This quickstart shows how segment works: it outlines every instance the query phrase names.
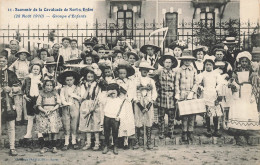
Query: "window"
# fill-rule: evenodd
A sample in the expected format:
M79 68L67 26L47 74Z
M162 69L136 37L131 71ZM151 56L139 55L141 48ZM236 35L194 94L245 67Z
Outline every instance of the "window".
M165 17L166 19L166 27L170 28L168 30L168 31L166 39L166 46L167 46L174 41L177 40L177 36L178 22L178 13L176 12L172 13L166 13Z
M122 35L128 39L132 39L133 37L133 11L131 10L121 10L117 12L117 22L119 29L119 35Z
M200 15L200 19L201 23L207 27L210 27L215 28L215 13L213 12L201 12Z

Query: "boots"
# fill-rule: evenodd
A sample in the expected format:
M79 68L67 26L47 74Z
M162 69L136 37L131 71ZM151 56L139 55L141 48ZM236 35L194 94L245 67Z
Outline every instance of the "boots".
M96 140L95 145L93 148L93 151L98 151L99 149L100 144L98 140L98 143Z
M214 116L216 117L213 117L214 129L214 131L213 136L217 137L221 137L221 135L218 131L218 117Z
M107 145L106 145L103 150L102 153L103 154L107 154L107 153L109 150Z
M86 141L86 145L81 149L83 150L87 150L91 148L91 143L87 142Z
M187 141L188 140L187 136L187 132L183 131L182 134L182 141Z
M140 146L139 145L140 132L140 128L136 127L135 128L135 146L134 144L133 149L139 149Z
M113 153L116 155L118 155L118 151L117 146L114 146Z
M159 130L159 139L164 139L165 138L164 133L165 129L165 125L164 121L161 125L160 123Z
M147 147L149 150L153 149L152 143L151 140L151 127L146 127L147 143Z
M210 123L210 117L207 116L205 117L207 130L206 135L207 137L211 137L212 135Z
M187 134L188 140L193 141L194 141L194 136L192 131L188 131Z
M52 153L57 153L58 151L56 147L57 140L56 142L56 140L52 140Z

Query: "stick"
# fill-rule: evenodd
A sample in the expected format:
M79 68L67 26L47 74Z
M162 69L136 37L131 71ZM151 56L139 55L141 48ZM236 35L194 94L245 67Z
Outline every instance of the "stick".
M143 127L144 131L143 129L144 137L144 143L143 150L145 153L146 149L146 130L145 121L145 117L146 111L143 115Z

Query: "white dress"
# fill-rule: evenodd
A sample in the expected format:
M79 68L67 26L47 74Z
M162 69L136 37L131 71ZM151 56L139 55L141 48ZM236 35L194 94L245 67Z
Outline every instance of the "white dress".
M256 101L251 102L252 97L252 85L250 84L244 84L239 87L238 92L240 92L240 98L238 94L236 98L234 97L232 102L231 103L230 110L229 114L228 127L231 128L242 130L260 130L259 120L259 116L258 114Z
M208 112L207 112L209 116L222 116L222 112L219 106L215 106L215 102L218 96L218 90L219 88L222 84L221 78L219 73L214 70L210 72L205 71L198 75L198 83L200 83L203 87L203 89L201 97L202 98L204 99L205 103L208 107Z
M124 108L125 109L121 111L123 112L120 116L120 121L119 132L118 136L120 137L125 136L130 136L134 134L135 134L135 122L134 117L133 108L131 100L134 98L135 90L135 85L133 85L133 81L132 81L129 79L125 78L124 80L118 79L116 79L117 84L124 88L127 92L126 94L122 94L121 92L120 96L122 99L126 99L122 108Z

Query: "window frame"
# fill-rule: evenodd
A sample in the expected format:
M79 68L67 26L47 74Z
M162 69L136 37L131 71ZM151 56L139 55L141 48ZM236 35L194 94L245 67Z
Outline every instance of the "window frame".
M133 23L134 19L133 20L134 15L132 10L118 10L117 13L117 26L119 22L119 20L123 20L123 29L119 29L119 31L123 30L123 36L127 38L125 39L133 39ZM131 20L131 26L132 28L130 29L127 28L127 20ZM119 18L119 14L120 12L123 13L123 18ZM131 13L131 17L127 17L127 13ZM131 35L128 35L127 31L131 31Z

